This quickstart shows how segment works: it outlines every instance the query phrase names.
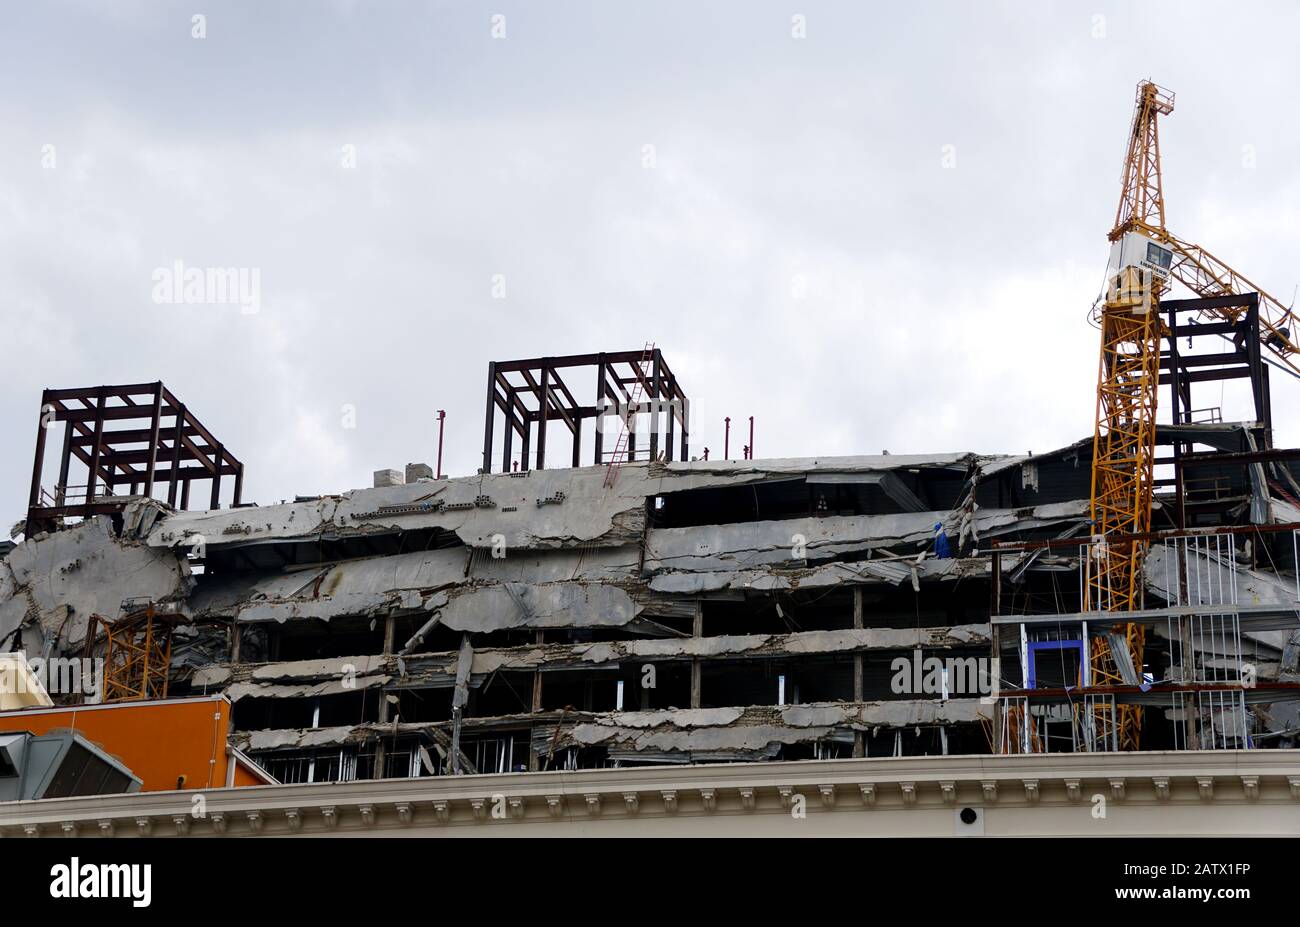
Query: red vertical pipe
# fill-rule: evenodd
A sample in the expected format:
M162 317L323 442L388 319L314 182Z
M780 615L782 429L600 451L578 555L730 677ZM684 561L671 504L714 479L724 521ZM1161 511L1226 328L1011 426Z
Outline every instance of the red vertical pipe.
M443 478L441 465L443 449L443 442L445 418L445 410L438 410L439 435L438 442L437 462L435 474L438 479Z

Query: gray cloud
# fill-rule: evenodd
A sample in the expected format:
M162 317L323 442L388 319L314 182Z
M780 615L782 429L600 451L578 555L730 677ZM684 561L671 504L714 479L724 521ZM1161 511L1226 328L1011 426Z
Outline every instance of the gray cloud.
M14 6L0 27L0 356L6 387L0 395L0 515L22 515L40 388L163 379L248 465L246 497L265 501L368 484L370 470L434 457L436 408L448 409L447 472L474 472L481 440L484 367L490 359L660 345L695 401L694 448L721 448L722 416L757 416L759 456L951 450L1022 451L1066 444L1091 430L1097 337L1085 318L1102 278L1134 83L1150 75L1179 93L1163 136L1170 224L1286 298L1300 276L1290 259L1300 192L1300 131L1285 117L1296 90L1296 9L1288 5L1101 4L597 3L81 3ZM173 263L259 268L262 307L154 304L151 273ZM1287 380L1274 382L1279 444L1295 443ZM1222 67L1226 49L1250 56L1249 75ZM207 15L207 39L190 38L193 13ZM806 15L807 39L790 38L793 14ZM507 38L490 37L494 13L506 15ZM507 299L491 297L495 274L505 275ZM356 407L357 428L341 427L344 405ZM42 167L44 145L55 145L57 167ZM356 169L341 167L345 146L355 146Z

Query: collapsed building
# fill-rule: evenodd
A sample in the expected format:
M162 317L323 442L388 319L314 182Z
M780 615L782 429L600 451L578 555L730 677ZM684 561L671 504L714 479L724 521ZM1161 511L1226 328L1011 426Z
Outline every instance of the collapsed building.
M1300 732L1300 604L1296 577L1297 451L1273 450L1266 409L1250 423L1178 421L1159 430L1174 475L1162 489L1146 568L1147 658L1124 687L1099 694L1087 684L1089 636L1110 633L1081 603L1090 545L1091 438L1049 453L999 456L966 453L708 461L689 457L689 400L658 350L491 364L482 468L475 476L446 478L424 465L376 472L374 487L262 506L241 501L242 465L161 384L46 392L41 413L66 429L58 484L41 490L42 424L25 537L0 564L0 649L50 656L100 653L109 628L142 601L167 622L166 696L224 694L233 705L229 741L282 783L662 764L1111 749L1088 736L1089 718L1117 700L1145 706L1144 749L1293 747ZM561 470L546 466L548 424L569 428L572 453ZM564 380L577 368L595 368L596 399L584 406ZM190 481L212 481L209 510L187 511ZM75 500L68 467L81 463L90 474ZM592 464L581 466L584 425L594 425ZM234 496L220 508L222 476L235 476ZM143 415L144 428L109 425Z

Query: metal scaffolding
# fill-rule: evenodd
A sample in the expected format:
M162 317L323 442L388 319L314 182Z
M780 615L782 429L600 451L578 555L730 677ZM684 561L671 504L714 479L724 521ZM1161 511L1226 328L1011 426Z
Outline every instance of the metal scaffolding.
M1244 605L1239 602L1251 557L1300 556L1300 530L1293 526L1251 526L1149 533L1138 539L1148 545L1146 581L1163 602L1125 614L1126 623L1141 627L1147 644L1144 664L1118 662L1115 679L1100 685L1080 653L1094 653L1099 639L1114 653L1124 654L1122 631L1105 610L1003 615L994 603L994 655L1009 653L1014 644L1002 636L1014 632L1020 675L998 692L990 743L998 753L1125 750L1120 738L1119 713L1136 708L1154 715L1153 723L1167 723L1173 749L1252 749L1255 718L1247 706L1298 698L1296 683L1284 680L1259 682L1243 627L1253 632L1294 629L1300 610L1300 575L1295 579L1294 602L1284 591L1282 601L1260 601L1257 593ZM1104 540L1083 544L1063 539L1002 545L993 556L1054 548L1078 552L1078 600L1086 604L1089 576L1099 558L1095 547ZM1044 682L1043 659L1049 660L1050 679ZM995 585L1001 568L994 562Z

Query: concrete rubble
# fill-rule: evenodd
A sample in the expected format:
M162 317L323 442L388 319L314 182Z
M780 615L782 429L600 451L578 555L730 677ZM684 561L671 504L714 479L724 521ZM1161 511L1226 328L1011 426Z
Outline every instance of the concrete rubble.
M148 500L18 544L0 566L0 639L31 653L77 653L92 614L113 620L129 598L174 603L186 622L176 632L172 663L178 691L225 693L235 705L233 741L290 782L319 761L356 777L444 772L454 754L463 769L548 769L614 764L988 751L992 707L970 693L900 691L894 666L899 657L986 658L994 641L989 620L993 544L1087 536L1090 449L1086 441L1045 455L1004 457L958 454L627 464L610 488L600 467L434 479L423 464L376 474L376 487L276 505L182 513ZM1077 549L1008 553L1000 566L1027 596L1075 582ZM1250 637L1265 672L1295 674L1296 635L1274 629ZM1294 602L1294 578L1259 568L1242 573L1240 589L1249 597ZM1148 592L1156 599L1171 596L1159 548L1148 565Z

